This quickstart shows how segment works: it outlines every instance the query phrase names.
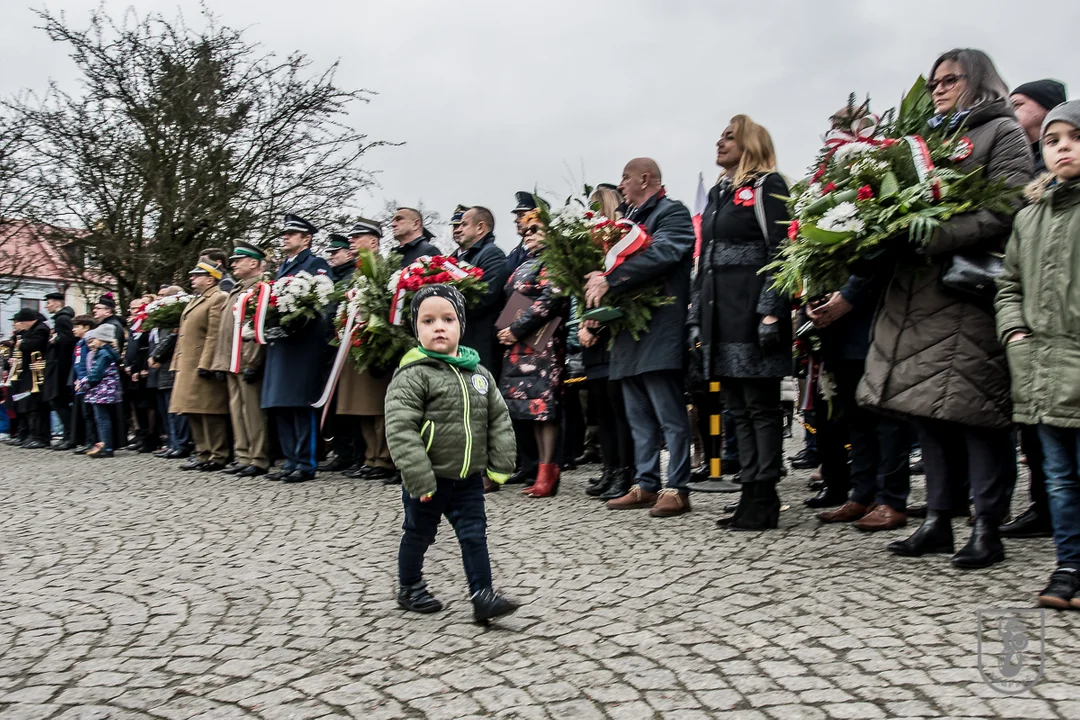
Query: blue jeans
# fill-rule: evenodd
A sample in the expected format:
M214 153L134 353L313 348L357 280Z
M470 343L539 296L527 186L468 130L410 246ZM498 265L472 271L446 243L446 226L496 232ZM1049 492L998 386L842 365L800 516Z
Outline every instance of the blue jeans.
M1040 424L1038 430L1044 454L1044 466L1054 540L1057 548L1058 566L1080 569L1080 429L1058 427Z
M97 430L97 436L100 442L104 445L103 451L114 451L112 439L112 422L110 412L111 406L107 404L91 404Z
M493 587L486 535L486 520L482 477L477 474L461 480L436 477L437 491L427 503L411 497L403 489L402 494L405 515L398 559L399 581L403 586L415 584L422 580L424 556L427 549L434 541L441 518L445 515L456 533L462 554L462 559L471 594Z
M635 452L636 482L643 491L658 492L661 488L661 445L666 442L669 454L667 487L685 492L690 478L690 426L683 391L683 379L675 371L655 371L623 378L621 384Z

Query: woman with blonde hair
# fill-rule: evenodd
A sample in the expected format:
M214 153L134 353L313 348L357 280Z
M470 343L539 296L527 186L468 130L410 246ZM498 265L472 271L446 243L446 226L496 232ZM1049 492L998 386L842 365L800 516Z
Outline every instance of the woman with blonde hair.
M769 132L745 115L735 115L717 143L717 164L724 169L718 184L711 189L701 228L702 249L688 320L691 349L700 346L703 371L708 381L720 380L725 406L734 420L742 470L741 497L735 514L719 522L736 530L758 530L777 527L780 504L776 489L782 470L783 414L781 403L781 380L791 372L792 334L789 299L772 289L772 277L760 271L772 260L786 234L787 208L780 198L788 195L787 183L776 170L775 150Z

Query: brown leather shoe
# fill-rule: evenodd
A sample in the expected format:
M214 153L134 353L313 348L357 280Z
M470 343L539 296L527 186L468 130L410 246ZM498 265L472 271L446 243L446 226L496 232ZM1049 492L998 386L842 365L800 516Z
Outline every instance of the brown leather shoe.
M672 488L667 488L660 492L655 505L649 512L650 516L655 517L672 517L684 514L690 512L691 508L689 498L689 493Z
M868 506L851 501L847 501L841 506L835 510L822 512L817 515L818 519L824 523L846 523L858 520L866 515L874 506Z
M489 494L495 492L501 491L501 485L495 482L489 478L485 476L483 479L484 494Z
M862 518L854 523L854 527L864 531L872 532L877 531L890 530L902 527L907 524L907 515L896 510L885 504L878 504Z
M658 498L658 494L642 490L639 485L633 485L627 494L619 498L607 501L607 507L614 510L631 509L650 508L655 505Z

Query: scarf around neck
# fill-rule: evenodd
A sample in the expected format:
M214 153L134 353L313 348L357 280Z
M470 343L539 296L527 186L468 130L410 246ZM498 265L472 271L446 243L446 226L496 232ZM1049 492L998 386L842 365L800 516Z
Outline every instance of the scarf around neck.
M477 351L467 346L459 346L457 356L448 355L429 350L420 345L419 351L428 357L444 361L451 365L470 371L475 371L480 361L479 355Z

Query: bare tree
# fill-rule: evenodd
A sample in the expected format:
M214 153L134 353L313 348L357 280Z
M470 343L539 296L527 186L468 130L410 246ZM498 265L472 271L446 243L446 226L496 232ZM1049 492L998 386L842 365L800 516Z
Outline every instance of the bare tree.
M67 47L82 76L82 93L73 96L53 84L43 96L11 105L18 118L39 135L34 147L38 181L52 200L40 213L79 269L89 276L104 274L114 278L123 298L184 274L202 247L231 245L237 238L263 244L277 234L283 212L296 212L320 224L351 203L356 192L373 181L360 162L367 150L379 145L348 125L345 117L353 104L370 100L370 91L340 89L335 82L336 65L316 74L301 53L279 58L244 39L240 31L221 26L204 10L205 29L198 30L156 14L140 16L130 9L118 23L100 9L91 14L89 28L76 30L61 16L39 11L42 27L52 40Z
M35 262L31 254L27 252L20 252L18 245L24 238L23 233L34 232L33 224L29 222L35 208L40 206L44 191L40 184L34 181L38 171L39 161L33 157L31 150L35 142L34 129L18 113L0 112L0 298L10 297L18 288L21 278L31 270Z

